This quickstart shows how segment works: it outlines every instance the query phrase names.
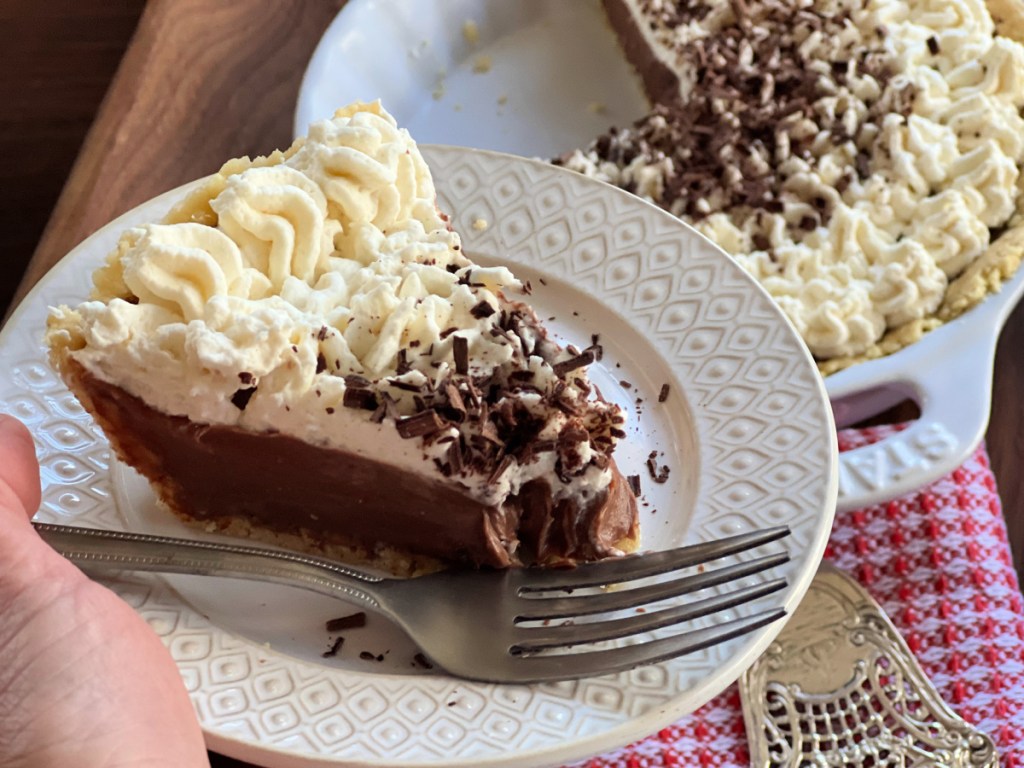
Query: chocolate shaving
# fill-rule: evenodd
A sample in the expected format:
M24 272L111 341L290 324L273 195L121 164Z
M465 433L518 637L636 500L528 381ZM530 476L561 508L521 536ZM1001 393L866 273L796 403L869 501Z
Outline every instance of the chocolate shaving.
M465 394L468 399L470 408L479 409L481 405L481 395L471 378L466 380L466 392Z
M667 466L663 466L659 467L657 461L657 451L652 451L647 458L646 465L650 475L653 481L660 484L665 483L668 479L670 471Z
M317 340L321 342L325 340L328 334L328 330L327 326L321 326L316 336Z
M496 446L500 446L503 442L501 437L495 424L488 420L484 420L480 428L480 437Z
M487 480L487 485L492 485L496 484L511 465L513 461L512 456L504 455Z
M649 472L652 478L657 477L658 467L656 459L652 456L646 460L646 465Z
M327 621L325 625L326 629L329 633L333 633L345 630L352 629L361 628L365 626L367 617L365 612L360 611Z
M375 411L370 418L371 423L382 423L385 417L389 417L393 419L397 419L397 404L393 397L387 392L382 392L380 395L380 403Z
M855 159L855 167L859 177L863 179L867 178L870 174L870 156L864 151L858 153Z
M337 656L341 649L345 641L345 637L337 637L329 649L321 654L323 658L331 658Z
M589 433L583 425L571 423L561 430L558 436L557 442L560 447L578 444L589 441Z
M447 466L449 474L457 474L461 472L463 468L463 464L460 445L457 441L453 441L449 446L446 452Z
M661 388L658 397L658 403L664 403L667 399L670 393L670 386L668 383L664 383Z
M350 374L343 377L347 388L369 388L373 383L368 379L357 374Z
M587 349L566 360L554 364L552 368L556 376L561 379L565 378L566 374L577 369L588 366L594 362L595 355L592 349Z
M245 385L249 385L253 383L255 379L254 375L250 372L244 371L238 374L238 377L241 383Z
M474 305L470 310L470 314L475 318L479 319L483 319L495 314L496 310L490 303L485 300L481 300L478 304Z
M452 346L456 372L462 375L468 375L469 369L468 342L466 338L461 336L455 336L452 341Z
M238 389L231 397L231 403L240 410L244 411L253 395L257 392L257 387Z
M398 350L396 368L396 374L400 376L406 374L412 369L407 359L407 349L402 348Z
M326 359L323 353L318 353L316 363L316 368L315 373L317 374L321 373L325 370L327 366Z
M433 669L434 667L432 663L421 653L417 652L413 658L414 665L424 669Z
M360 388L352 388L350 387L345 389L343 399L343 405L348 408L368 410L376 410L378 406L377 398L374 392L368 389Z
M460 415L459 422L463 419L467 413L467 409L462 396L457 386L449 380L444 386L444 392L449 409Z
M429 435L439 431L446 426L446 423L434 409L428 409L414 415L401 418L396 422L397 431L401 437L407 439Z
M635 498L639 498L642 492L641 485L641 479L639 475L633 474L626 477L627 482Z
M571 416L577 416L581 415L581 410L579 406L570 399L563 397L559 397L554 402L555 407L556 407L564 413Z

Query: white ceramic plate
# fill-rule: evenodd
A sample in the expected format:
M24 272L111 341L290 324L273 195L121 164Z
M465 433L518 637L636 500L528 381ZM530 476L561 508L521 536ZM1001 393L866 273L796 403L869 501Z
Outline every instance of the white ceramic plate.
M624 125L648 111L639 84L624 59L597 0L532 0L528 3L509 3L499 0L418 0L414 4L393 0L350 0L324 35L309 64L299 96L295 120L296 136L304 133L309 123L356 99L379 99L419 140L499 150L528 156L551 157L586 144L613 124ZM999 330L1024 289L1024 274L1019 274L1006 288L962 319L927 336L922 342L886 359L863 364L826 379L840 427L873 415L909 396L921 406L922 416L907 430L840 456L839 510L856 509L905 494L950 472L970 454L985 434L991 402L991 370ZM479 41L472 46L460 31L468 19L478 24ZM492 64L488 73L478 73L480 57ZM442 71L444 88L436 88Z
M464 236L467 252L484 262L502 259L534 285L533 303L558 335L586 344L598 332L606 355L591 371L604 394L629 409L633 420L617 460L625 472L643 476L642 547L655 550L767 525L789 524L792 561L778 570L789 578L788 589L758 604L795 608L812 577L830 531L837 484L835 433L824 387L804 347L766 294L730 258L676 219L624 192L542 163L494 153L430 146L424 151L439 181L440 201ZM532 687L471 684L413 667L414 646L386 622L374 617L365 629L350 632L339 658L321 658L331 642L323 622L353 610L335 601L300 591L221 579L128 575L112 584L160 634L181 669L211 747L232 756L272 766L541 766L566 762L637 740L699 706L736 679L781 629L781 624L688 657L606 678ZM181 194L181 189L151 201L107 226L75 249L31 293L0 335L0 409L24 419L37 438L45 490L40 520L172 534L190 533L157 508L147 485L112 459L103 436L50 369L40 341L48 305L84 299L89 275L128 225L158 219ZM663 486L651 482L643 463L653 449L672 474ZM380 662L359 659L362 650L385 657ZM665 383L671 386L667 402L656 402Z

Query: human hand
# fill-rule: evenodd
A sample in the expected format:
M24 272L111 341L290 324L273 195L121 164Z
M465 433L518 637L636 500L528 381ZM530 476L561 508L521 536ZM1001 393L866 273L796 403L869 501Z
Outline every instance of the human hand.
M40 539L29 522L40 502L39 470L30 433L18 420L0 414L0 617L0 764L8 768L159 768L189 768L209 765L200 728L177 669L167 650L141 617L111 591L90 580Z

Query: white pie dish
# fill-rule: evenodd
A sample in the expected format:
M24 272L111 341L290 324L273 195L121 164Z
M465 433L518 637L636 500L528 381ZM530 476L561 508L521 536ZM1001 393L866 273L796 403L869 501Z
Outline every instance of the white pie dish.
M309 63L299 95L295 118L296 135L303 133L310 122L332 114L337 105L380 97L398 120L424 141L439 141L530 156L551 157L586 144L613 124L624 125L648 111L638 80L632 75L597 0L563 3L552 0L510 4L495 0L426 0L413 6L386 0L351 0L327 29ZM916 401L922 414L909 428L878 443L840 455L839 510L855 509L892 499L932 482L958 466L980 442L987 426L991 404L992 367L999 330L1024 289L1024 276L1019 275L963 317L892 356L856 365L825 380L839 427L876 414L906 397ZM461 32L466 21L476 22L480 39L472 45ZM481 57L491 64L488 73L476 72ZM444 89L434 87L442 70ZM378 62L398 62L393 66L378 68ZM429 18L427 27L413 22Z
M558 335L578 338L599 331L606 355L592 375L606 396L631 408L633 419L618 459L624 471L644 473L643 548L658 549L767 525L790 524L792 561L778 570L790 583L771 603L794 610L813 576L831 527L837 483L835 432L824 387L805 348L764 291L715 247L677 220L624 192L544 164L499 154L444 147L422 148L437 177L442 207L453 211L470 255L492 258L508 253L514 270L534 283L532 301ZM780 625L676 661L594 680L528 687L472 684L413 668L409 642L373 619L363 633L349 637L343 657L325 660L319 656L330 645L323 621L346 613L346 606L308 594L226 580L128 575L110 583L159 633L179 665L212 749L237 758L274 766L541 766L567 762L641 738L704 703L731 683L771 642ZM158 219L183 193L179 188L128 213L87 239L48 274L16 311L0 336L0 348L9 364L0 377L0 409L24 420L37 437L45 498L38 520L198 536L158 509L148 486L112 458L106 441L48 365L41 341L47 306L85 299L88 273L107 255L119 234L131 224ZM663 486L650 482L642 465L649 450L660 450L673 473ZM359 661L360 650L389 652L381 663ZM663 383L671 383L669 400L656 402ZM636 419L636 397L646 401Z

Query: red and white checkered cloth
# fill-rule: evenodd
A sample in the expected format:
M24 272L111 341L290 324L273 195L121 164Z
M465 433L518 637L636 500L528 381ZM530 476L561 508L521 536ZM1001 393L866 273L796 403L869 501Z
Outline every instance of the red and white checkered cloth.
M943 697L963 718L994 738L1003 768L1024 768L1024 603L1012 561L1000 502L985 448L980 446L960 468L919 492L877 506L837 515L825 558L858 579L882 605ZM579 768L656 768L681 767L748 768L749 757L738 688L734 685L701 709L639 742L575 765ZM840 451L877 441L895 427L840 431Z

